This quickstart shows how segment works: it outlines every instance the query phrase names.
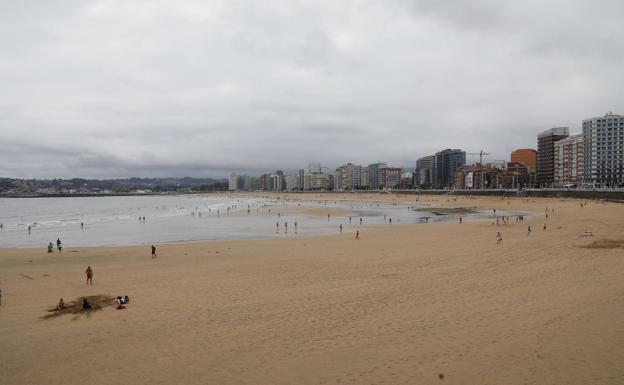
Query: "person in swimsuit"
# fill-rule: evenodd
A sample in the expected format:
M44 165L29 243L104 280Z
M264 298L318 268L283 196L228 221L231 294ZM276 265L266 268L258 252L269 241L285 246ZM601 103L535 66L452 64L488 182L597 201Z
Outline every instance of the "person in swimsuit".
M92 285L93 271L91 267L92 266L88 266L88 267L85 272L86 274L86 283Z

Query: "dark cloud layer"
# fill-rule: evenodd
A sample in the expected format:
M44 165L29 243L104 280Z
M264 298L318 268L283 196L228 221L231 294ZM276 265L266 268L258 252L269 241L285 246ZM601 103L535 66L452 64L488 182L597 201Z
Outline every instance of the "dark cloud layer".
M492 153L491 159L506 159L513 148L534 146L537 132L555 125L569 125L573 132L580 130L580 120L610 111L624 113L624 23L624 3L617 1L436 1L432 0L344 1L107 1L30 1L0 2L0 176L31 177L222 176L232 170L254 173L277 168L294 169L317 161L332 167L350 161L364 164L380 160L403 166L413 165L416 158L443 148L460 147L474 153L482 149Z

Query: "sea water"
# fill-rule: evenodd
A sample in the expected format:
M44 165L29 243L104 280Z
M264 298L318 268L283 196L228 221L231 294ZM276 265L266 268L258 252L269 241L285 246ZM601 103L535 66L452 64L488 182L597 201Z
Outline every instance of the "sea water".
M249 239L337 234L342 223L344 232L354 232L360 228L360 217L364 226L377 225L388 225L391 217L393 225L423 223L426 217L431 217L430 222L444 220L456 220L457 216L434 216L427 212L410 210L414 203L370 202L347 203L338 201L306 201L304 196L301 201L270 198L220 195L151 195L144 196L72 197L50 198L0 198L0 222L4 226L0 231L0 248L44 247L60 238L64 247L146 245L164 243L208 240ZM349 212L344 216L311 215L305 212L305 208L316 209L317 213L323 210L344 210ZM462 215L466 218L488 216L484 211L476 214ZM288 233L284 232L285 222L288 222ZM276 233L276 222L281 225ZM349 213L353 219L349 223ZM295 221L298 226L295 234Z

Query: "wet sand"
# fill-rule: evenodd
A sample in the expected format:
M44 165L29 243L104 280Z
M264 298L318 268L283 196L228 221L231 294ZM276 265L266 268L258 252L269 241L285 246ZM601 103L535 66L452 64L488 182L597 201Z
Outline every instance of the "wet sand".
M624 384L624 204L590 202L582 209L579 200L525 199L418 197L421 201L432 200L432 207L532 211L540 213L526 221L497 226L494 220L362 227L359 241L354 239L354 228L334 236L253 241L220 241L157 246L158 258L151 260L149 247L73 248L68 244L62 253L47 254L45 249L0 249L0 286L3 295L0 310L0 384L417 384ZM45 318L61 296L67 303L86 295L130 295L131 302L124 311L109 307L86 313L76 312ZM320 200L416 200L416 196L317 195ZM84 272L87 265L94 267L94 285L86 286ZM542 231L545 207L550 208L546 231ZM502 232L503 244L496 244L496 232ZM594 237L581 236L589 225ZM292 198L317 199L308 194ZM534 231L527 237L529 223Z

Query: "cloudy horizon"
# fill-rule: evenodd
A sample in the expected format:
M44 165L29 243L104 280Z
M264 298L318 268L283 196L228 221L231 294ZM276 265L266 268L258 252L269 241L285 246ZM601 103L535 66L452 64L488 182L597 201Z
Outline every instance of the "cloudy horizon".
M536 134L553 126L570 126L570 134L581 132L581 120L611 112L624 114L624 23L624 3L617 1L498 2L494 0L441 2L432 0L332 1L75 1L25 1L0 3L0 81L0 177L36 178L197 177L225 177L232 171L257 174L277 169L295 170L317 161L331 169L348 162L365 165L380 160L392 165L414 167L416 159L449 147L477 153L482 149L492 154L486 160L506 160L515 148L536 148Z

